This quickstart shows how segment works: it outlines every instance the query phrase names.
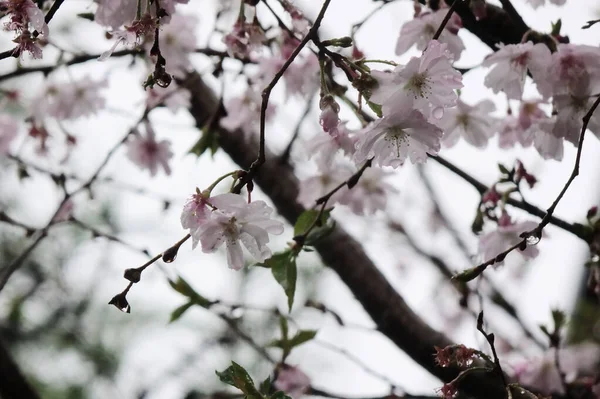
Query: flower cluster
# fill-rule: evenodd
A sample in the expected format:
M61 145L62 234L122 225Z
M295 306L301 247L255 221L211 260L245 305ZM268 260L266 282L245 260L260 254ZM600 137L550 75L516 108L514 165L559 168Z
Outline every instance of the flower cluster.
M17 36L13 41L17 44L15 51L16 55L21 56L26 51L30 53L32 57L37 59L42 58L42 49L39 44L37 36L40 34L47 38L49 31L45 19L44 14L32 0L0 0L0 11L9 16L9 20L5 23L4 30L16 32ZM30 26L34 31L30 31Z
M203 252L208 253L214 252L225 243L226 247L228 265L231 269L240 270L244 265L244 258L242 248L242 244L257 261L263 261L271 256L271 252L267 245L269 241L269 234L277 235L283 233L283 224L271 218L272 209L263 201L255 201L248 203L241 195L229 193L213 196L198 191L189 198L184 206L181 216L182 228L190 230L194 249L200 242Z

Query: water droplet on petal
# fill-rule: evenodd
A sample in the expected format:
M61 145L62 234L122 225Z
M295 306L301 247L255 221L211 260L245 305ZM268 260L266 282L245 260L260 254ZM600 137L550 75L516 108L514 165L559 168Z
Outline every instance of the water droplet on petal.
M437 119L441 119L443 117L444 113L444 109L441 107L437 107L433 109L432 113L433 117Z

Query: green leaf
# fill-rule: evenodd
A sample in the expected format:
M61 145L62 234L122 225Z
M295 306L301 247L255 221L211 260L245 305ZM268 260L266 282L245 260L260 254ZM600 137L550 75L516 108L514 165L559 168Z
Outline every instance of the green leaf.
M285 394L285 392L281 391L276 391L272 396L271 394L270 399L292 399L291 397Z
M185 296L189 298L193 303L206 308L212 305L214 303L199 294L182 278L178 276L176 281L168 280L172 288L176 291Z
M182 305L177 308L171 313L170 320L169 322L171 323L177 320L191 307L196 303L192 302L189 302L183 305Z
M290 342L290 347L293 347L298 346L311 340L316 336L317 332L316 330L301 330L297 332L295 336L290 339L289 344Z
M232 361L232 365L222 372L215 371L222 382L240 389L245 395L260 398L264 397L256 388L252 379L246 370L240 365Z
M290 312L293 304L296 286L297 274L297 267L295 258L290 251L285 251L285 252L273 255L273 256L265 261L265 262L270 268L275 279L282 287L288 299L288 307Z
M378 104L374 103L370 101L366 101L367 104L372 111L380 118L382 117L382 106Z
M219 147L218 138L216 132L212 129L202 129L202 135L196 143L192 147L188 152L198 156L198 157L202 155L206 150L210 149L211 155L215 154Z
M305 246L313 246L333 231L335 227L335 221L332 220L331 222L322 227L313 230L309 235L305 241Z
M510 171L502 164L498 163L498 167L500 171L503 175L509 175L510 173Z
M308 229L315 221L319 215L320 211L316 210L307 210L298 217L294 226L294 236L300 235L305 233ZM324 226L329 218L330 211L324 211L319 221L317 221L317 227Z
M271 390L272 384L270 376L269 376L260 384L259 389L259 390L262 394L267 395L269 394Z

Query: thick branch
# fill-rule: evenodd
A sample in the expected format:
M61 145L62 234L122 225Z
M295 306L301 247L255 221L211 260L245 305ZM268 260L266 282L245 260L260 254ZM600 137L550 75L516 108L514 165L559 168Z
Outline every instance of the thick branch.
M411 309L364 252L360 244L339 226L316 247L324 262L335 271L365 309L376 324L379 330L420 365L444 381L450 381L457 376L459 370L451 368L440 368L434 361L434 346L444 347L452 343L447 337L429 326ZM280 163L273 154L268 154L265 162L255 175L255 181L265 194L269 196L281 215L293 224L304 209L296 200L299 191L298 182L290 165L286 163ZM198 74L191 74L188 79L180 84L190 90L192 97L191 112L198 126L204 126L217 107L219 100ZM241 167L248 168L254 160L258 146L257 142L245 142L243 133L219 129L219 139L221 148ZM493 376L483 374L475 378L467 378L462 387L475 394L484 395L488 398L500 398L504 397L501 383Z
M0 397L3 399L39 399L39 396L23 375L9 352L2 341L0 339Z

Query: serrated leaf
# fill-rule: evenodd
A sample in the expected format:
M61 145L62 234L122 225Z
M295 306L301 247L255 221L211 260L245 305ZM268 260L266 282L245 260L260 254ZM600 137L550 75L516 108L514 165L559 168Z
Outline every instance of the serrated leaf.
M192 147L188 152L197 155L199 158L206 150L210 149L212 155L214 155L219 147L218 139L217 135L214 130L210 129L202 129L202 135L196 143Z
M232 361L232 365L222 372L215 371L222 382L240 389L245 395L261 398L262 396L256 388L252 379L246 370L240 365Z
M171 323L179 319L188 309L194 305L194 302L189 302L185 304L180 306L174 310L171 314L169 323Z
M271 258L266 260L265 263L270 266L273 275L275 279L282 287L288 299L288 307L291 312L295 293L297 274L297 268L295 258L289 250L285 252L273 255Z
M503 165L499 163L498 164L498 168L502 174L507 175L511 174L510 173L508 169Z
M182 278L178 276L176 281L168 279L169 283L174 290L187 297L194 303L205 308L209 307L213 303L207 299L199 294Z

